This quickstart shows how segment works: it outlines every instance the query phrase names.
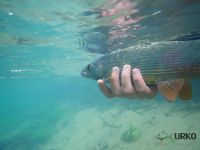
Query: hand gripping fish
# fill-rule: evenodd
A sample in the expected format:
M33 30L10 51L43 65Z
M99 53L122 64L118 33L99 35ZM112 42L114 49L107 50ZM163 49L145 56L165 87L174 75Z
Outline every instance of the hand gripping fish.
M139 68L144 79L147 85L153 85L157 84L158 89L160 92L167 100L172 101L179 97L184 100L191 99L192 95L192 91L191 80L196 79L200 79L200 40L195 40L193 41L175 41L153 42L154 43L144 45L142 44L124 49L115 51L111 53L106 54L95 61L87 65L81 72L82 76L88 77L96 80L101 79L107 80L110 76L112 68L115 66L120 68L121 71L123 65L128 64L135 68Z

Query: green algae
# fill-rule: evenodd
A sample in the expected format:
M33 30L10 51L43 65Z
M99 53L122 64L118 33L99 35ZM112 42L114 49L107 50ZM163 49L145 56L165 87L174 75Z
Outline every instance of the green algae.
M123 141L128 143L136 141L142 136L142 131L132 125L130 125L129 128L122 133L120 139Z

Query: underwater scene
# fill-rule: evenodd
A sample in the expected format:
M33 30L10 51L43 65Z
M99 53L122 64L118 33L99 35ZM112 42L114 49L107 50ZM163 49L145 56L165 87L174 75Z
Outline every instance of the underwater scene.
M200 0L178 0L170 1L164 0L160 1L150 0L26 0L0 0L0 150L148 150L172 149L181 150L195 150L200 149L200 68L199 58L200 54L199 48L200 38ZM88 78L82 71L87 65L104 56L110 56L131 47L139 49L142 63L146 57L142 57L145 51L150 51L151 46L142 47L145 45L155 45L156 42L165 43L158 48L165 48L166 42L171 43L169 47L175 51L175 57L170 53L162 58L155 58L170 62L176 62L180 54L184 53L184 60L181 64L188 65L193 63L192 68L186 67L187 74L178 75L172 71L173 77L191 77L188 81L191 87L185 89L182 95L190 97L187 101L180 94L173 103L166 100L166 93L158 92L151 99L145 98L130 99L117 97L107 98L100 90L96 81L90 78L99 79L93 70ZM154 54L144 68L151 70ZM161 78L163 74L159 74L160 78L155 76L147 78L152 80ZM118 62L114 56L111 62ZM96 73L103 68L98 68ZM177 51L175 44L179 46ZM153 53L157 53L155 48ZM179 68L180 73L183 69ZM107 66L109 63L104 62Z

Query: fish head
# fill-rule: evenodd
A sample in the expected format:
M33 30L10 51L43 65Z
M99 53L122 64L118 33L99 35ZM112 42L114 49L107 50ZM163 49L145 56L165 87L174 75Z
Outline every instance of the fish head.
M104 66L103 63L96 62L92 62L94 63L91 63L85 66L85 68L81 71L81 75L84 77L90 78L95 80L102 79L104 78L105 74Z

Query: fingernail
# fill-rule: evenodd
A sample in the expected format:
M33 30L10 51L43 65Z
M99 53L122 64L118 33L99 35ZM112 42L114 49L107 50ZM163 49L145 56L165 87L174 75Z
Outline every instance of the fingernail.
M113 70L114 71L118 71L120 69L117 67L113 67L112 71Z
M131 66L127 64L125 65L124 66L125 69L129 69L130 67Z
M99 84L102 84L104 82L102 81L104 80L101 79L97 80L98 85Z
M133 74L137 74L139 71L139 69L138 68L134 68L132 71Z

